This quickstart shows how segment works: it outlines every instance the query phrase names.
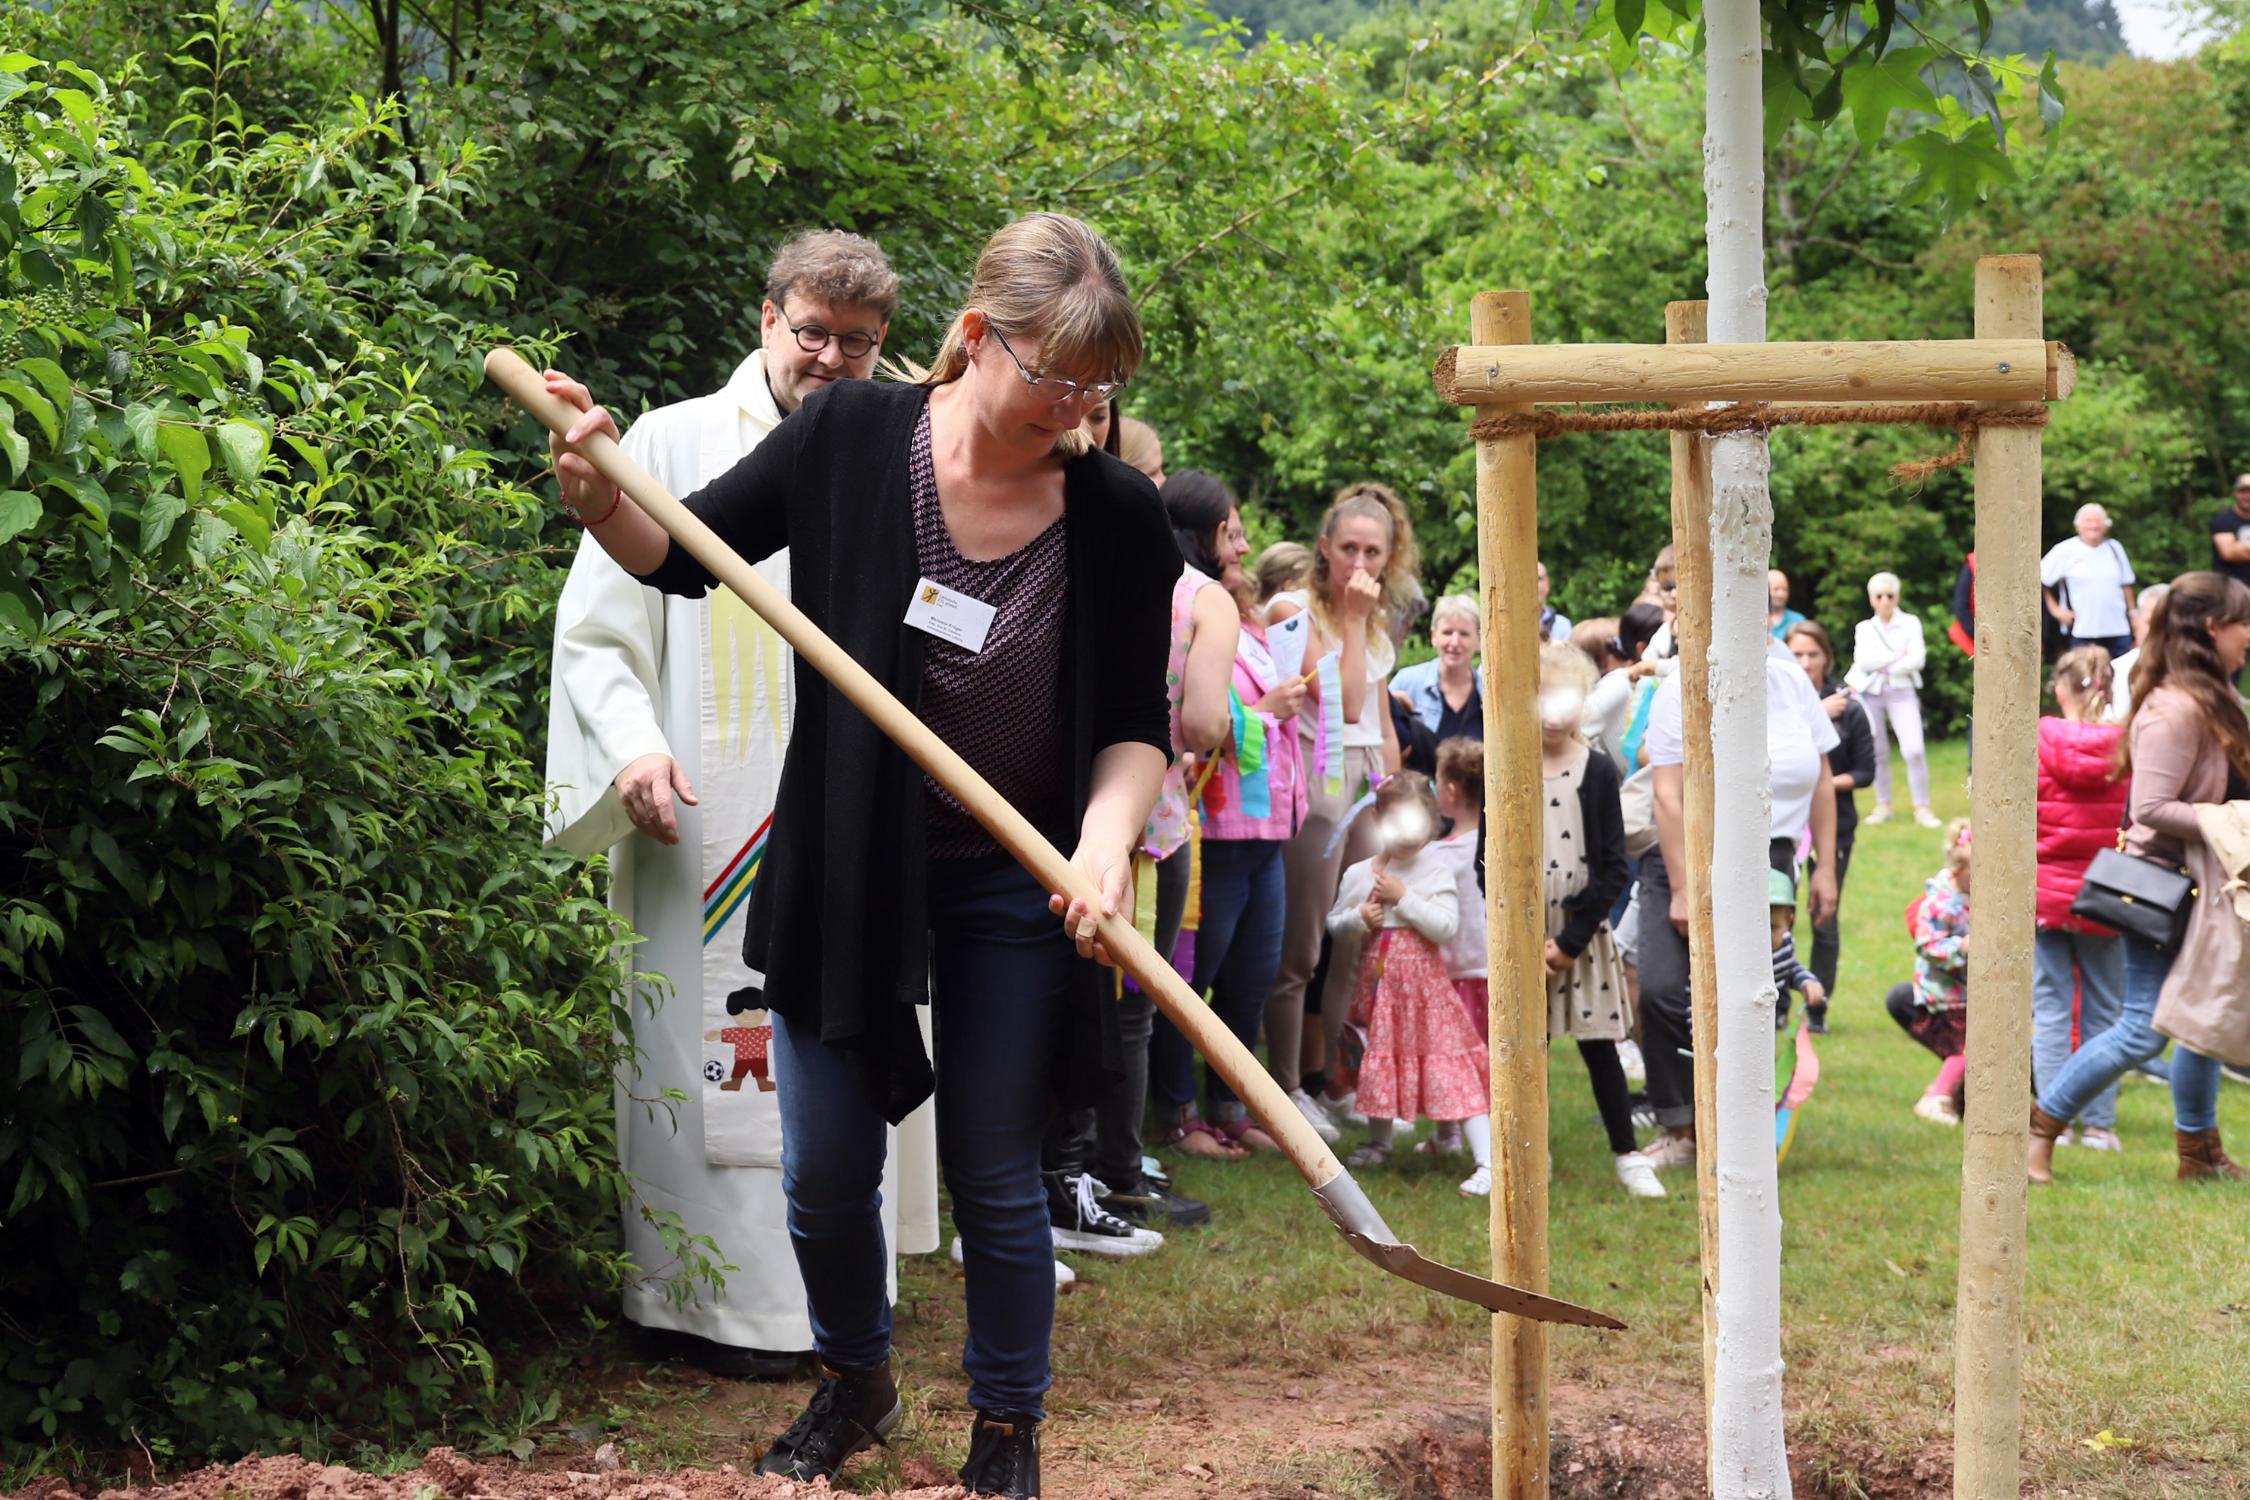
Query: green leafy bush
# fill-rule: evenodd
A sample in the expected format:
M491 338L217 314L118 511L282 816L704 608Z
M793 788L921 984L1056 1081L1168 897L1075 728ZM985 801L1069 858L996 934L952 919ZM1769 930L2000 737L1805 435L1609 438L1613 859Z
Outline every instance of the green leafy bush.
M622 937L588 870L541 851L542 788L524 746L554 580L538 497L500 482L458 435L490 427L500 408L480 393L474 355L501 334L458 315L501 288L483 262L436 249L428 230L475 196L478 159L400 161L391 117L364 109L314 134L269 134L245 124L219 84L220 39L207 30L188 50L210 73L172 121L143 120L131 84L15 51L0 62L0 825L11 849L0 882L0 1306L5 1306L0 1442L122 1447L130 1434L168 1455L480 1421L514 1399L495 1335L556 1308L577 1309L621 1277L610 1095Z

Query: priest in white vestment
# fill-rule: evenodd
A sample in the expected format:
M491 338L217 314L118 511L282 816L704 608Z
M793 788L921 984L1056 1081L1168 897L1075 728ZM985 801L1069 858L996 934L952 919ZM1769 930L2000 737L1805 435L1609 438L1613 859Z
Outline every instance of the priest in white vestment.
M742 913L757 875L792 718L791 653L779 637L728 590L699 599L668 598L625 574L591 537L584 538L558 603L547 776L556 804L548 841L582 855L611 854L612 904L640 934L635 970L667 976L671 987L642 986L632 999L636 1061L617 1080L618 1149L637 1196L625 1214L625 1244L641 1275L623 1294L628 1321L672 1336L689 1358L719 1373L786 1376L814 1346L803 1287L787 1231L779 1116L766 1043L772 1034L759 976L742 962ZM824 230L786 242L770 268L761 319L761 344L718 393L650 411L624 434L623 448L681 498L732 468L811 392L836 379L869 377L897 297L897 279L872 241ZM883 1185L884 1231L894 1251L927 1252L938 1244L934 1125L927 1103L894 1132ZM679 1233L711 1240L725 1269L721 1286L683 1276L680 1255L652 1216L675 1216ZM758 564L759 573L786 593L790 569L786 551Z

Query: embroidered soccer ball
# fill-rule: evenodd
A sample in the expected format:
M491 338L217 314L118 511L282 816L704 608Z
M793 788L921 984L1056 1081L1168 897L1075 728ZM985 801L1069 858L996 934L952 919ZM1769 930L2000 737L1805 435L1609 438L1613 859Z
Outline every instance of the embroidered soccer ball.
M705 1060L702 1068L703 1076L707 1081L715 1083L723 1080L727 1075L726 1065L720 1060L714 1058Z

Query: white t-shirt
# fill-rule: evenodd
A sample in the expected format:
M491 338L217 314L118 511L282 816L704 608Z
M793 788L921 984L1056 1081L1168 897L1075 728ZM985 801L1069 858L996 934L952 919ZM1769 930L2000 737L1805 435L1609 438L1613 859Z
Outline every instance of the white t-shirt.
M1396 664L1397 646L1384 630L1372 630L1363 655L1368 689L1359 719L1345 723L1341 741L1345 747L1380 747L1384 741L1382 716L1389 711L1388 694L1380 690ZM1302 611L1310 611L1310 596L1308 590L1289 590L1276 595L1271 604L1287 602Z
M2112 536L2092 548L2075 535L2056 544L2043 558L2040 570L2041 585L2047 588L2067 586L2067 605L2076 615L2069 631L2078 640L2130 635L2131 626L2122 591L2136 582L2125 550Z
M1770 654L1765 657L1768 751L1771 773L1770 838L1800 840L1809 826L1813 799L1819 783L1823 756L1841 741L1803 670ZM1684 763L1684 734L1681 680L1676 676L1661 683L1651 708L1646 743L1650 765L1678 765Z

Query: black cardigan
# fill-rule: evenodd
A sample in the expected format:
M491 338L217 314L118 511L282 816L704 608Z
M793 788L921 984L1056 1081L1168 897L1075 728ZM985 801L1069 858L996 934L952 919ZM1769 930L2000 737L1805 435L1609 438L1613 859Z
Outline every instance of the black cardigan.
M1554 942L1573 959L1583 953L1630 879L1622 817L1620 777L1613 761L1602 751L1588 750L1586 766L1577 787L1589 880L1584 889L1561 902L1569 918Z
M912 1009L929 995L922 772L816 673L795 673L796 707L768 848L746 912L744 962L765 976L768 1006L798 1023L817 1022L823 1042L853 1052L874 1100L895 1123L932 1092L933 1074ZM812 395L735 467L684 503L750 562L790 549L793 602L911 709L919 707L925 635L902 622L918 575L908 483L909 440L929 395L924 386L843 381ZM1135 741L1171 754L1167 669L1171 595L1182 561L1151 481L1110 455L1094 451L1064 466L1069 601L1059 693L1073 789L1070 824L1040 830L1067 853L1075 846L1098 751ZM1053 1059L1065 1095L1091 1090L1120 1056L1100 968L1085 961L1073 989L1070 1057ZM676 542L647 583L668 593L700 597L716 580Z
M1853 836L1859 821L1856 805L1856 791L1868 787L1874 780L1876 755L1871 725L1863 705L1855 697L1848 700L1843 714L1834 721L1841 743L1826 756L1832 773L1853 776L1853 789L1838 789L1835 795L1837 811L1836 826L1839 850L1846 847ZM1824 682L1819 689L1819 695L1824 698L1834 689Z

